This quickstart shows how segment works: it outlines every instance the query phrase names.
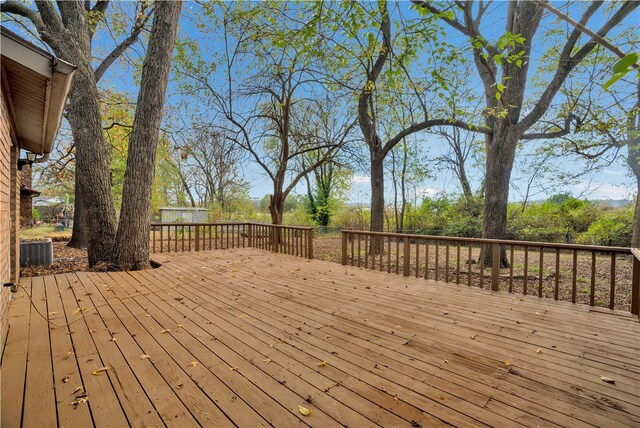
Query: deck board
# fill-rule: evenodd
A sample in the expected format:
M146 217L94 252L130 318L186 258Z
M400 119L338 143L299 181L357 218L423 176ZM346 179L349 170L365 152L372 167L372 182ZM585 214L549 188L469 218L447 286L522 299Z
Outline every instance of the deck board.
M640 426L640 322L625 314L561 302L389 274L251 249L153 255L163 267L141 272L79 273L22 280L33 296L34 305L56 323L74 322L69 326L50 326L31 308L23 290L15 295L10 307L11 326L2 362L2 426L251 426L579 426ZM83 385L89 400L73 409L73 390ZM302 416L297 406L310 408L311 416ZM110 369L95 376L91 371L104 366ZM601 375L615 379L615 385L601 381Z

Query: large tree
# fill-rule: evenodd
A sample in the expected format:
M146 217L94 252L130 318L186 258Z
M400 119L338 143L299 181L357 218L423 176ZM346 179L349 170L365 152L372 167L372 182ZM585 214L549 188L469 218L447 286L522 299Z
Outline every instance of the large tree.
M181 55L179 72L184 76L183 89L191 95L196 95L202 100L210 115L224 118L221 131L245 151L267 178L272 188L269 208L272 224L282 224L285 200L301 180L319 166L330 160L340 147L339 142L319 143L317 139L301 139L293 137L299 133L294 129L297 118L305 114L313 99L327 93L317 72L321 65L324 53L307 38L306 6L282 2L251 4L238 3L228 4L202 4L203 28L209 28L216 23L215 19L221 17L221 39L211 40L216 34L202 34L200 40L209 40L212 46L219 42L225 48L220 52L208 52L205 43L190 47L199 58L189 54ZM302 156L320 151L324 154L315 161L300 168Z
M531 54L543 15L543 8L529 0L510 1L505 9L504 34L494 41L485 33L490 2L453 1L437 2L414 0L424 11L428 11L437 16L450 27L465 36L470 41L470 52L482 84L485 103L485 127L490 130L486 138L486 171L483 228L483 237L501 239L506 238L507 210L511 174L518 144L522 140L558 137L570 133L570 116L561 128L556 127L539 132L532 129L548 111L556 95L573 69L591 53L598 44L594 39L585 39L582 32L576 28L571 31L562 44L558 46L556 66L549 77L546 85L535 101L527 99L527 84L534 69L531 65ZM632 0L620 3L601 26L597 33L602 39L640 4ZM578 22L584 26L601 10L605 2L595 1L587 4ZM485 264L491 264L491 252L487 251L485 255ZM501 259L501 266L508 265L504 250Z
M44 0L35 2L36 9L31 9L25 4L10 0L0 3L1 12L24 17L32 23L42 41L48 45L58 57L76 65L78 69L73 83L66 117L71 127L75 148L76 168L76 211L78 227L86 227L88 255L90 265L109 260L116 235L116 216L110 184L109 154L103 135L99 96L97 84L111 64L136 42L149 16L149 6L143 3L136 7L137 17L130 34L118 43L108 55L93 69L92 42L97 29L105 17L110 1L100 0L96 2L73 0L54 2ZM82 235L76 237L78 245L82 245Z
M124 179L122 205L112 260L116 268L123 270L133 270L149 268L149 235L152 191L156 162L155 162L166 92L182 2L178 1L161 1L156 4L149 44L142 68L141 81L132 131L130 136L126 170Z
M369 153L369 171L371 183L371 231L382 231L384 226L384 163L391 150L408 136L435 126L454 126L471 130L471 125L446 115L439 109L440 99L437 95L442 87L447 85L447 72L443 66L453 60L454 56L444 40L439 39L434 25L405 17L400 6L393 10L393 18L387 1L381 1L376 4L349 2L320 8L326 26L333 29L333 33L323 34L325 49L332 51L339 71L334 78L335 84L356 94L355 108L357 112L358 123ZM401 123L397 121L398 114L390 114L400 105L405 109L407 120ZM431 55L432 65L417 64L418 57L426 52ZM428 35L423 38L415 36L422 31Z

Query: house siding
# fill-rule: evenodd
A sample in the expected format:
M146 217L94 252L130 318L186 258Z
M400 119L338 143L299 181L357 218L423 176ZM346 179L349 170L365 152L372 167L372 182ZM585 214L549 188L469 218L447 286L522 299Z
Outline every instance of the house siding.
M19 198L19 181L17 173L17 159L19 155L19 150L17 146L12 144L11 122L8 103L3 88L0 92L0 218L0 279L1 283L10 282L17 282L19 278L19 209L20 205ZM0 290L0 352L3 351L8 331L8 307L10 299L10 291L6 286Z

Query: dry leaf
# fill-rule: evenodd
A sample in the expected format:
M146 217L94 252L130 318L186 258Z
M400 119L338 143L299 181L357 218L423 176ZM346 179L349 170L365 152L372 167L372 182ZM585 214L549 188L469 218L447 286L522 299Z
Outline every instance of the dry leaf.
M75 400L71 403L75 410L80 404L85 403L87 402L88 398L89 397L85 394L82 396L76 397L76 400Z
M49 316L52 316L57 314L59 312L53 311L55 312L49 312Z
M188 365L191 366L196 367L199 363L197 361L193 361Z
M395 328L397 329L401 329L401 326L400 325L396 325Z
M99 376L101 372L108 371L109 369L109 367L103 367L96 369L92 371L92 374L95 376Z
M179 328L183 328L183 325L181 324L177 324L177 326L175 327Z
M180 301L184 299L184 297L182 296L178 296L174 298L176 299L174 300Z
M144 354L140 356L141 359L145 359L150 358L150 355Z
M66 358L67 360L70 356L74 355L74 352L71 350L70 350L67 353Z
M328 362L324 360L320 362L316 365L319 367L323 367L327 366Z
M238 371L238 367L230 367L230 371Z
M272 361L270 358L268 358L264 360L263 361L268 364L269 363Z
M177 385L176 384L176 389L181 389L183 386L183 384L181 383Z
M309 416L311 414L311 410L308 409L302 406L298 405L299 412L303 415L305 416Z
M71 314L74 315L75 315L83 311L84 310L80 307L79 307Z
M536 351L537 355L538 354L542 353L542 348L538 348Z
M444 362L448 364L449 364L449 360L445 359L444 358Z
M167 333L171 331L170 329L163 329L161 332L161 334Z
M115 342L118 340L114 337L111 337L109 340L110 341Z
M607 383L614 384L615 384L616 381L613 379L602 375L601 380Z
M63 384L64 383L68 383L69 381L69 374L65 375L62 379Z
M245 318L249 316L245 314L244 314L243 314L238 317L240 318Z
M508 359L506 359L504 363L506 366L510 366L511 365L511 361Z
M147 313L145 316L146 317L151 317L151 315Z
M445 315L448 315L448 311L443 311L444 316Z
M84 390L85 389L81 386L77 387L71 394L71 395L75 395L77 393Z

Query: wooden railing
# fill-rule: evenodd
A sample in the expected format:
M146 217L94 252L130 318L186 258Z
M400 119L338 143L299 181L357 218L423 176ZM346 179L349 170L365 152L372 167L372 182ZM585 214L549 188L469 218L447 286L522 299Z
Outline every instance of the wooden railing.
M275 225L245 222L241 223L229 222L216 222L212 223L151 223L150 232L150 247L151 253L155 253L225 249L252 247L307 258L313 258L313 228L283 225Z
M342 230L342 264L441 281L489 288L494 291L502 290L525 295L532 295L628 311L638 315L640 306L640 270L639 251L634 258L629 248L470 238L465 238L348 230ZM509 268L500 268L500 257L501 247L505 249ZM492 266L486 267L483 262L485 251L492 251Z

